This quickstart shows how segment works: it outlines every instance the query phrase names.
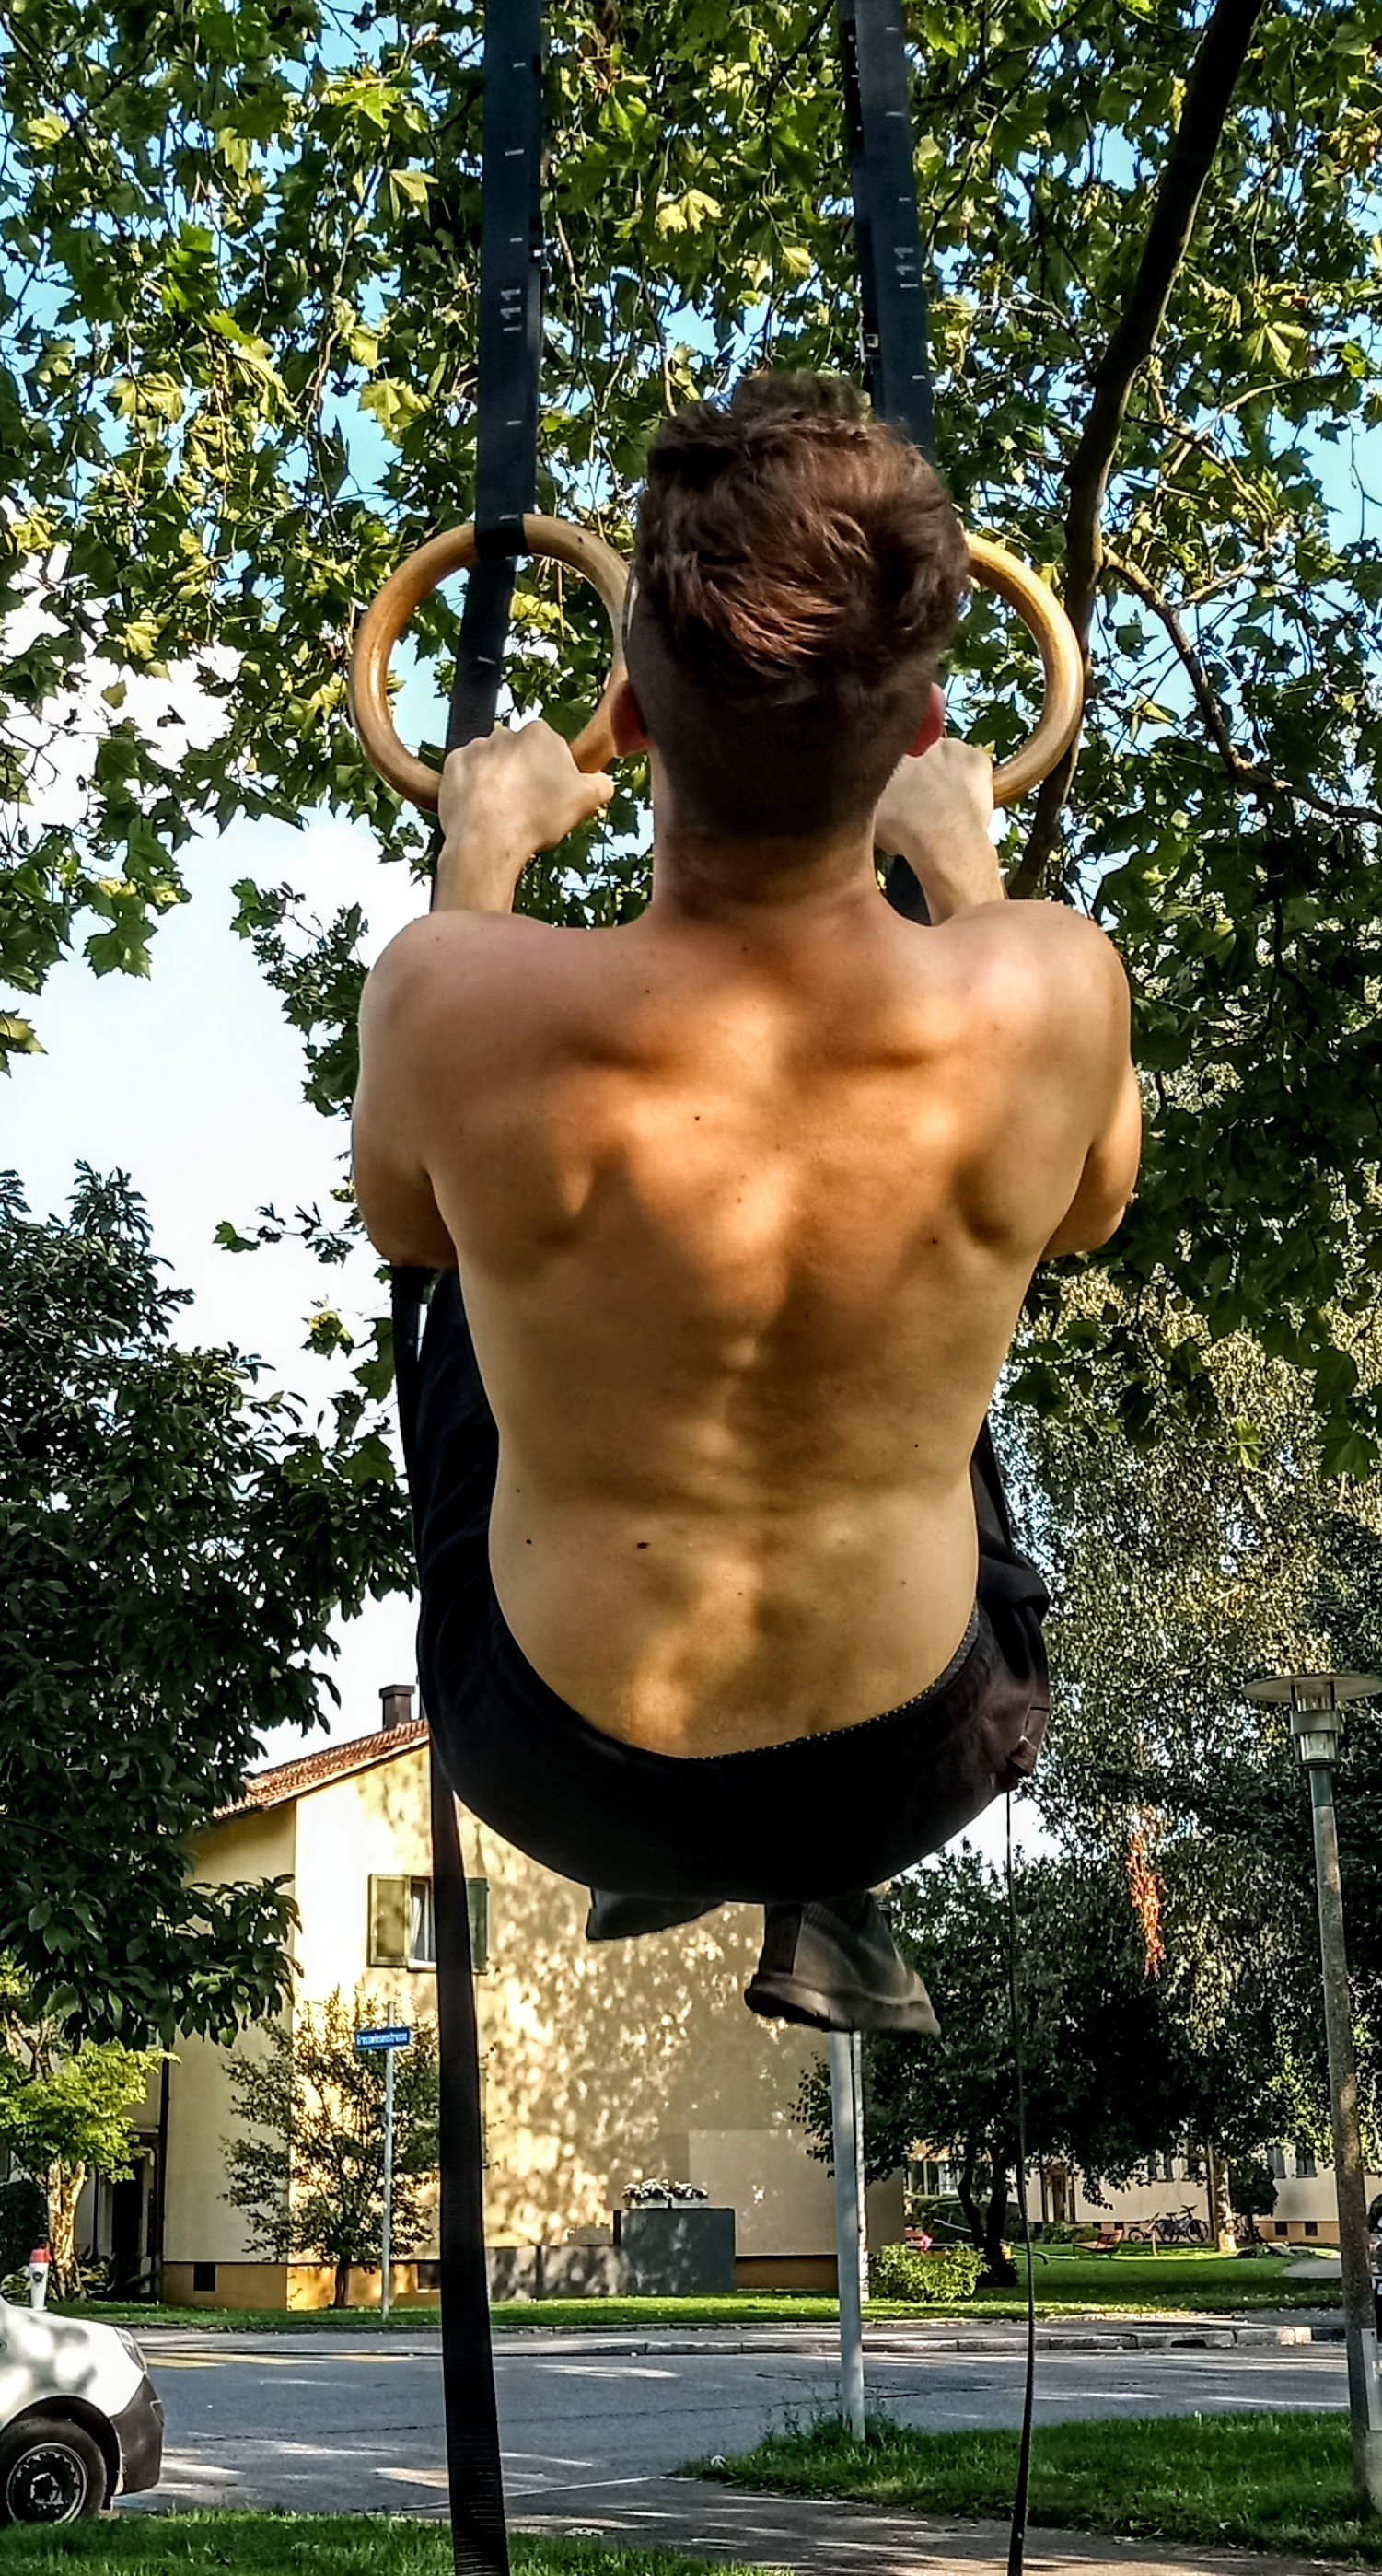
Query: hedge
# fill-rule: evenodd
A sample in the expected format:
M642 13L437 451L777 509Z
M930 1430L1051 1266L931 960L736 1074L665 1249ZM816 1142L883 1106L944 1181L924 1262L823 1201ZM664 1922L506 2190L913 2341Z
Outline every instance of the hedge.
M928 2250L904 2244L894 2244L879 2249L870 2259L870 2293L873 2298L917 2304L949 2303L972 2296L984 2265L982 2255L971 2245L955 2245Z

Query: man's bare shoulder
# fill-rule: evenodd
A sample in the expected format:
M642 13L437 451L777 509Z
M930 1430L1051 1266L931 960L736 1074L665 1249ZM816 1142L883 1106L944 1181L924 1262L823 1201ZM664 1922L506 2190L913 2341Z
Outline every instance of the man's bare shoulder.
M362 1028L382 1035L405 1026L420 1033L442 1019L450 1030L511 1009L515 995L538 988L550 996L553 980L574 971L579 949L596 934L557 927L514 913L447 910L426 914L397 933L382 952L366 979L361 1006Z
M450 909L426 913L394 935L370 970L366 987L385 997L407 994L415 998L438 982L451 986L457 978L501 969L506 959L531 950L534 943L564 942L573 935L526 916L507 912Z
M1001 995L1011 1011L1087 1015L1106 1023L1110 1014L1125 1021L1128 1009L1128 981L1116 948L1103 930L1087 916L1063 904L1023 900L989 904L964 912L941 926L935 955L968 984L977 976L990 980L995 1000Z

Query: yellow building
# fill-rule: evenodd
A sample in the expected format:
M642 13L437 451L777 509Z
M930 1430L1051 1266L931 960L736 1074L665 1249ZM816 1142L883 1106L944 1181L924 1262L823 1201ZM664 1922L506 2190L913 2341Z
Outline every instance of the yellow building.
M492 2245L559 2247L574 2237L598 2242L630 2182L661 2175L703 2186L712 2204L735 2211L739 2285L834 2285L831 2181L792 2119L799 2078L824 2045L810 2033L757 2021L741 2003L761 1937L761 1914L747 1906L725 1908L702 1923L636 1942L591 1946L582 1938L587 1892L548 1873L462 1810L462 1843L478 1949L477 1995L485 2085L487 2236ZM418 2022L435 2014L426 1727L411 1715L411 1690L384 1691L382 1729L254 1774L241 1801L200 1838L193 1869L204 1882L285 1877L299 1909L292 1950L297 2004L365 1987L380 2016ZM328 2266L268 2262L252 2253L241 2215L224 2202L224 2142L236 2126L223 2049L184 2038L146 2115L147 2240L168 2300L212 2306L323 2305L332 2293ZM870 2192L870 2227L877 2243L902 2235L901 2177ZM396 2266L395 2296L435 2296L435 2258ZM378 2271L352 2277L351 2300L378 2298Z

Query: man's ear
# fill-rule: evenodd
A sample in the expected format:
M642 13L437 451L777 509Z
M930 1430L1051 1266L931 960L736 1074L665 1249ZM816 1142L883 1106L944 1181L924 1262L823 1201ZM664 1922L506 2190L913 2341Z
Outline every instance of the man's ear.
M920 758L941 738L945 727L945 704L943 692L938 683L932 683L926 713L907 749L907 756Z
M624 756L652 748L643 723L643 719L630 682L625 675L617 685L609 709L615 756Z

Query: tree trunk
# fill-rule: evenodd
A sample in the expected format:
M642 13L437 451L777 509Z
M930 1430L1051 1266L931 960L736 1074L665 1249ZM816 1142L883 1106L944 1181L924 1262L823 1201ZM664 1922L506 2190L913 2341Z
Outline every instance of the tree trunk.
M341 2257L335 2264L333 2304L334 2309L344 2309L348 2306L349 2290L350 2257Z
M991 2169L991 2182L984 2234L985 2286L1007 2287L1016 2286L1018 2276L1015 2264L1004 2249L1008 2198L1008 2171L1006 2163L995 2154Z
M1231 2205L1228 2162L1221 2152L1209 2143L1206 2150L1208 2213L1211 2240L1219 2254L1231 2254L1236 2251L1236 2236Z
M55 2163L49 2166L45 2177L49 2211L50 2287L55 2298L72 2299L80 2296L82 2285L76 2245L77 2204L86 2176L85 2165L65 2166Z
M985 2232L974 2195L974 2185L977 2156L975 2149L967 2148L964 2161L957 2179L957 2194L976 2251L985 2254Z

